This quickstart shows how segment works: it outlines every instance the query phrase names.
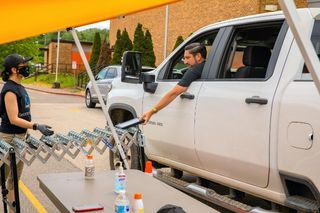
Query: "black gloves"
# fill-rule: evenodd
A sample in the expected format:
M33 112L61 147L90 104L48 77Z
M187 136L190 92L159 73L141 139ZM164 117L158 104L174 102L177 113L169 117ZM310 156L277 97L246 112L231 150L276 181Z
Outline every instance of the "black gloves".
M33 126L33 130L39 130L42 134L46 136L50 136L50 135L54 134L54 131L50 130L51 128L50 126L43 124L36 124L36 122Z

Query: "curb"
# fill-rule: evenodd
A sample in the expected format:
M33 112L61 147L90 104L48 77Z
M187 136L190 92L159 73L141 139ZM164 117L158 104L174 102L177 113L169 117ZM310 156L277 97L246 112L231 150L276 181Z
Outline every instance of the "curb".
M72 96L85 97L85 95L79 94L66 93L58 92L49 91L35 88L30 88L32 87L23 86L27 89L37 91L46 93L50 94L63 95Z

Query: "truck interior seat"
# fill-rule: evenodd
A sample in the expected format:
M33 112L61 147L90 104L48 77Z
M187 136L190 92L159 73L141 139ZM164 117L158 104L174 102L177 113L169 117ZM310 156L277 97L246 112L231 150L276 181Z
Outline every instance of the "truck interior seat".
M237 71L234 76L234 78L265 78L267 67L270 59L271 53L270 49L266 47L256 46L249 46L244 50L243 61L244 67L240 67Z

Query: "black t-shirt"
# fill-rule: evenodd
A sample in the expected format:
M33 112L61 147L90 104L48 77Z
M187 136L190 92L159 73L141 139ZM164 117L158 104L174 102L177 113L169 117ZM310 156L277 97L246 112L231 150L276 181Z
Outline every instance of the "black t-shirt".
M17 97L18 111L18 117L28 121L31 121L30 105L30 100L28 95L25 89L22 85L10 80L8 80L4 85L1 92L0 97L0 111L1 121L0 132L11 134L19 134L24 133L28 130L27 129L19 127L10 123L6 109L4 99L6 93L10 91L14 93Z
M205 61L199 64L196 64L192 66L188 69L184 75L180 80L177 84L183 87L189 87L192 82L200 78L202 74L202 71L204 67Z

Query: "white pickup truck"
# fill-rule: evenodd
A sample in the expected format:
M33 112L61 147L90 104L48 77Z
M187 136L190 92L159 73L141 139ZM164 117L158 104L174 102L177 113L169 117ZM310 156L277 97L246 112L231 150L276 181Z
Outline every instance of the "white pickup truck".
M145 153L149 159L172 168L175 177L180 178L182 171L194 174L202 179L198 184L205 183L220 185L235 191L235 199L239 200L245 197L236 195L252 195L271 203L265 209L291 212L292 209L304 212L318 212L320 204L320 122L320 97L314 84L292 33L281 12L256 15L225 21L207 26L194 33L162 62L154 71L140 75L139 69L123 72L122 78L113 82L113 88L108 96L107 107L114 123L141 116L143 112L151 109L171 88L175 86L184 73L183 54L185 46L193 42L202 42L207 46L208 54L201 78L191 84L186 93L182 95L151 118L149 124L140 127L145 139ZM320 55L320 9L314 8L298 9L304 29L310 36L317 54ZM137 168L138 153L136 147L132 147L127 153L132 168ZM115 155L111 155L111 160L115 159Z

